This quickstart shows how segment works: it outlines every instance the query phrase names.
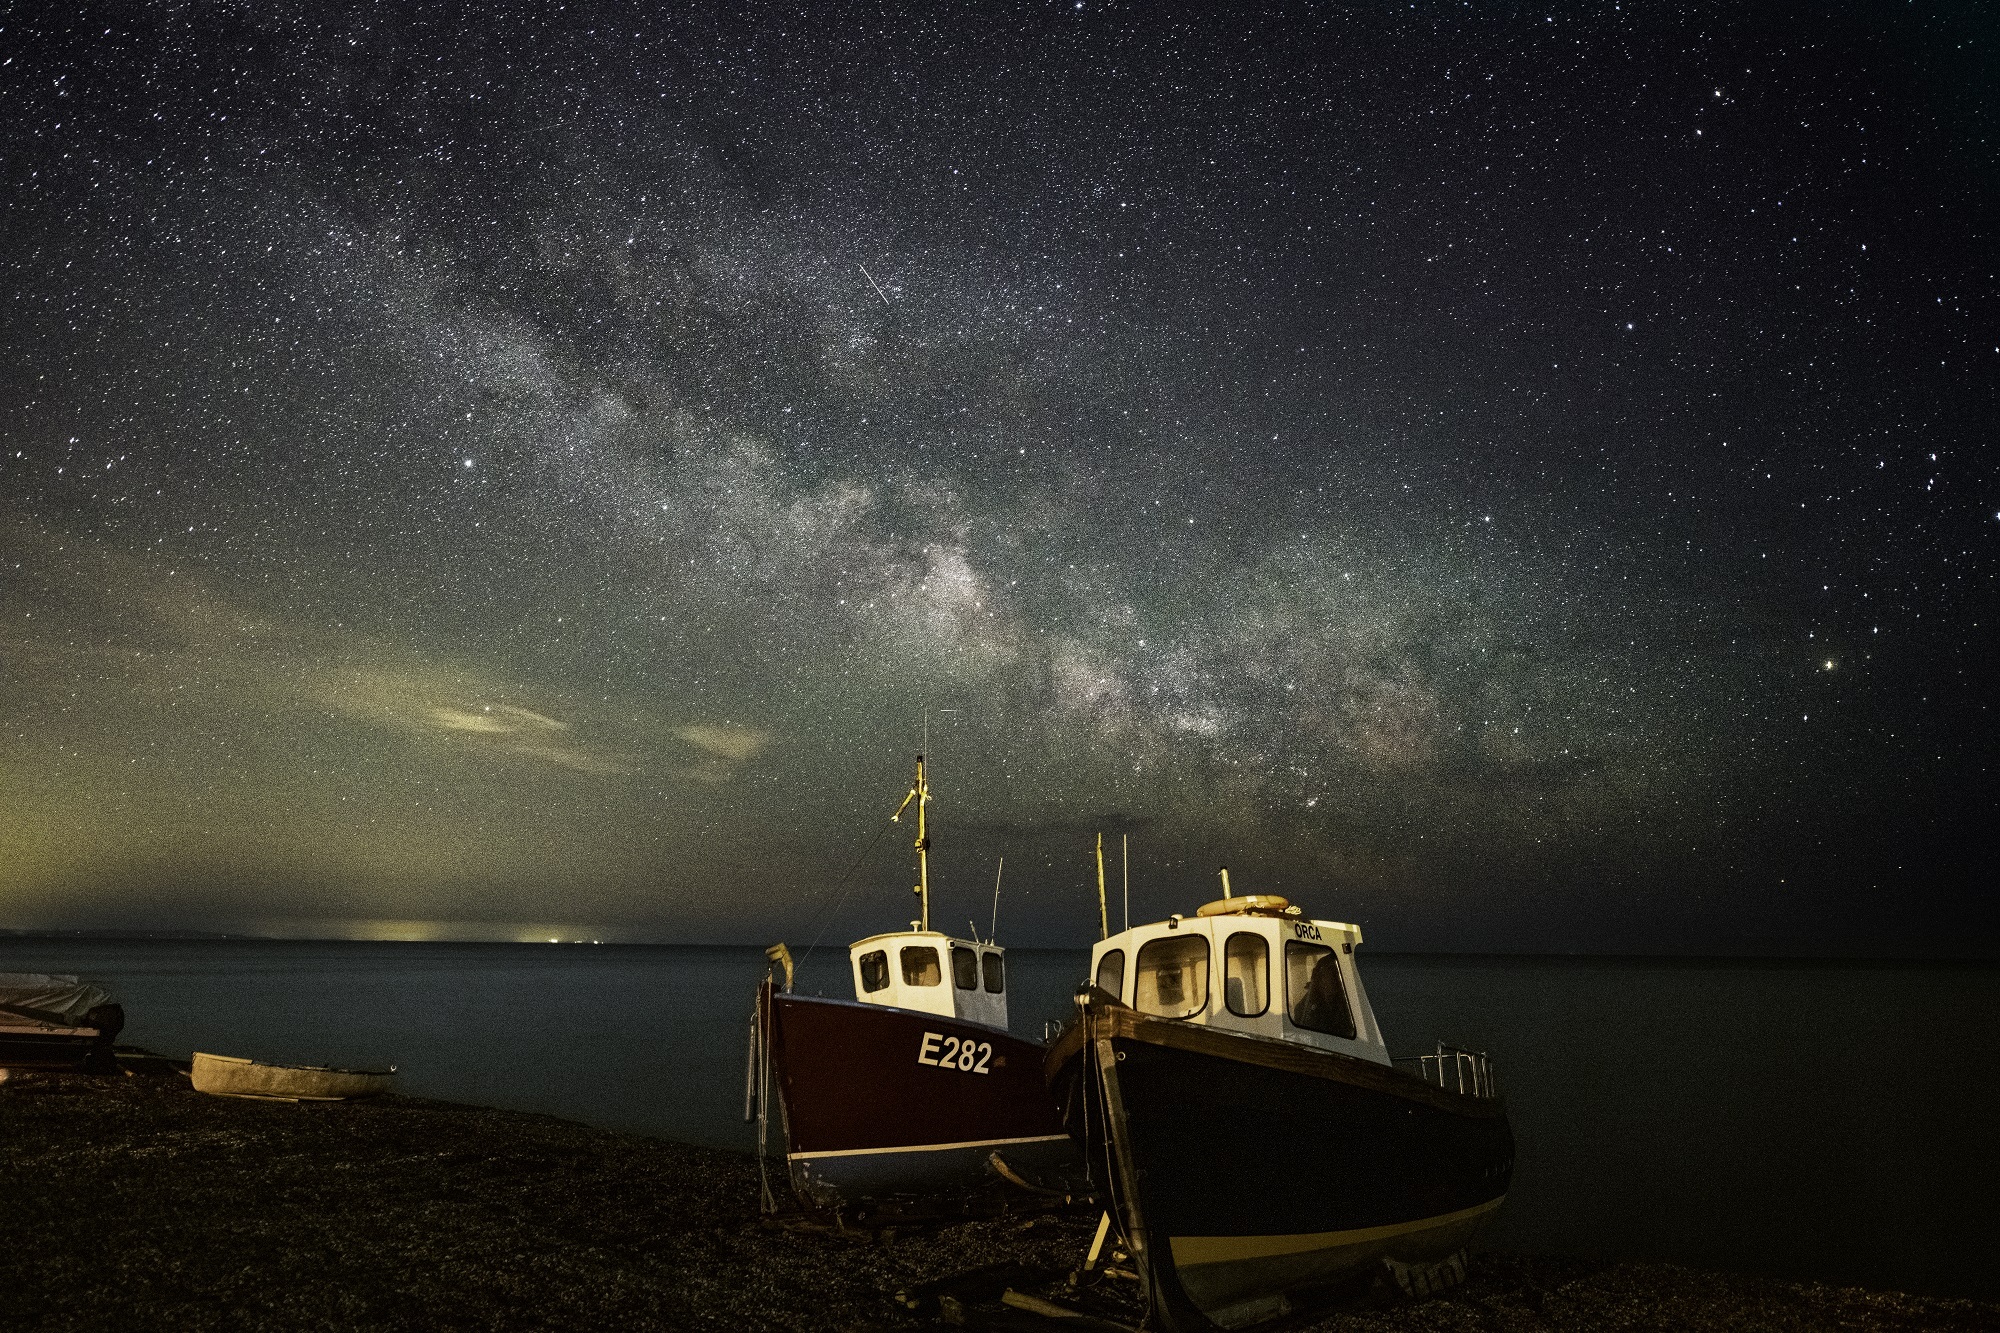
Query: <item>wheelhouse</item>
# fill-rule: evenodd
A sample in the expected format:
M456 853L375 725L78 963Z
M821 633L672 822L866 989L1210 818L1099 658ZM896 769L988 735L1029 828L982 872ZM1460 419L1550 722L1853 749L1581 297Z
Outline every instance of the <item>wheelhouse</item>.
M1306 918L1284 898L1271 895L1231 896L1203 905L1194 917L1177 916L1107 937L1092 948L1091 978L1095 985L1141 1013L1344 1053L1387 1065L1391 1062L1355 964L1354 951L1363 938L1354 924Z
M992 944L958 939L939 932L919 930L868 937L850 946L850 962L856 998L864 1002L934 1014L1005 1030L1008 1023L1004 950Z

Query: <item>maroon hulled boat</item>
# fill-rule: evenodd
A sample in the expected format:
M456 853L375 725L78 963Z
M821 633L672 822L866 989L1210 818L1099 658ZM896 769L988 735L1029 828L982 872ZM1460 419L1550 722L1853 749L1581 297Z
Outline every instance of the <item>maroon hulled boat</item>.
M745 1112L757 1121L760 1163L782 1156L791 1191L806 1208L846 1213L944 1214L988 1210L1022 1194L1060 1195L1084 1181L1080 1157L1042 1077L1043 1044L1010 1036L1004 951L990 940L962 939L929 929L926 807L929 797L921 754L915 783L894 819L916 805L921 915L907 931L865 937L848 949L854 1000L793 994L790 957L782 944L768 951L783 967L761 985L752 1026ZM782 1207L766 1171L765 1211Z

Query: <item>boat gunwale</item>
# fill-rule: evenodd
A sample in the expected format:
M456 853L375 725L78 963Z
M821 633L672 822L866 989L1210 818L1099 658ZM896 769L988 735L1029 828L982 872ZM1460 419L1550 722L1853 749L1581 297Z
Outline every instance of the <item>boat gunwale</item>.
M240 1064L285 1071L348 1075L385 1078L396 1075L399 1071L397 1066L373 1070L301 1065L259 1060L251 1057L237 1057L208 1052L194 1052L190 1060L209 1060L232 1064Z
M890 1013L958 1024L1004 1035L1017 1042L1040 1049L1046 1049L1045 1044L1034 1039L1013 1034L1010 1029L955 1015L941 1015L932 1011L916 1009L861 1000L778 991L773 996L773 1000L840 1006L879 1012Z
M1415 1101L1448 1113L1482 1119L1506 1117L1504 1097L1484 1098L1440 1088L1414 1074L1356 1056L1272 1038L1143 1014L1093 986L1084 1002L1084 1021L1072 1021L1047 1048L1044 1064L1044 1078L1053 1084L1063 1067L1083 1054L1085 1042L1092 1037L1121 1038L1159 1047L1343 1083Z

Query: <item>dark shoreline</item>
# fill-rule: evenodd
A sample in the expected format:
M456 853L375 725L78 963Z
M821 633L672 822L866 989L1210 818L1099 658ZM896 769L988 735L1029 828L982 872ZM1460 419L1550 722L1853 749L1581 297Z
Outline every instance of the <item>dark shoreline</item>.
M161 1061L123 1079L17 1073L0 1088L0 1326L12 1330L184 1329L611 1330L886 1329L936 1326L895 1299L921 1284L1003 1260L1058 1273L1075 1265L1094 1220L1079 1216L1012 1217L955 1226L844 1235L761 1225L756 1162L738 1154L604 1131L549 1117L396 1097L340 1104L283 1104L203 1097ZM1430 1301L1332 1313L1298 1329L1424 1333L1432 1330L1741 1329L1777 1330L2000 1329L2000 1305L1644 1265L1484 1254L1463 1289Z

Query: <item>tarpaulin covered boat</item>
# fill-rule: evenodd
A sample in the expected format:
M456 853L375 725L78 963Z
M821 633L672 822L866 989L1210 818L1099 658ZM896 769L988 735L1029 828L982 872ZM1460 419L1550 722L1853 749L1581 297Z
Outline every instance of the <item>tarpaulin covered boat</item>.
M124 1024L124 1011L109 991L68 974L0 973L0 1069L75 1070L96 1073L115 1073L114 1041Z

